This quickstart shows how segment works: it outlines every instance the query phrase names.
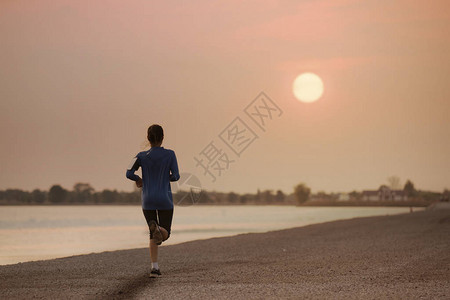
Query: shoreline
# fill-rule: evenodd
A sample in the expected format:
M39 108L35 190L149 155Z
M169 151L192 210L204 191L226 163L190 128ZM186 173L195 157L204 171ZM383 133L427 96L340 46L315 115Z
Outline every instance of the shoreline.
M228 228L223 224L219 222L219 227L211 225L214 229L211 231L200 232L196 234L193 232L186 234L179 232L180 228L174 226L175 235L164 244L164 246L175 245L190 241L203 240L218 237L229 237L249 233L263 233L278 230L297 228L314 224L318 224L335 221L352 219L362 217L393 215L402 214L412 212L404 208L384 207L373 208L363 207L323 207L317 208L296 206L292 209L299 210L307 210L314 209L316 215L321 215L320 211L326 211L330 209L341 216L321 218L320 217L316 220L305 221L305 220L293 222L279 226L272 224L272 226L260 227L252 227L252 223L246 224L247 227L233 230ZM43 252L37 251L19 254L13 252L7 253L4 251L0 251L1 258L0 265L12 265L20 263L43 261L60 258L65 258L78 255L92 254L96 254L108 251L127 250L138 248L145 247L147 243L142 242L136 243L136 235L133 243L118 244L114 245L110 244L109 247L96 247L92 245L85 247L80 247L71 251L69 245L60 249L57 245L57 250ZM20 228L3 231L0 229L0 233L6 234L12 238L18 234L23 235L25 232ZM285 206L268 206L275 215L280 213L279 209L285 209ZM249 206L225 206L237 208L240 211L248 211ZM351 212L356 208L360 213L352 213L341 215L341 211ZM58 207L41 207L41 209L58 209ZM420 207L415 207L413 211L419 211L425 209ZM98 232L92 236L98 235L102 231L92 228ZM42 245L51 245L44 241L41 241ZM205 208L213 208L216 206L202 206ZM306 214L301 218L306 218L307 214L301 213L300 215ZM179 207L176 209L186 209L186 207ZM128 233L135 235L136 232L133 231ZM74 208L80 208L80 206L70 206ZM70 231L64 236L71 235ZM123 206L109 206L119 208ZM141 206L133 206L138 209ZM369 210L369 214L363 212ZM67 206L58 206L60 207L67 208ZM78 239L83 238L78 235ZM33 229L25 229L28 231ZM39 234L39 230L35 233Z
M38 298L116 299L127 298L148 298L155 294L164 299L183 298L212 298L223 299L232 298L372 298L448 298L450 294L450 219L450 210L436 208L418 212L387 216L365 217L309 225L302 227L263 233L251 233L228 237L200 240L165 246L160 249L160 264L163 276L157 279L148 278L149 267L148 248L141 248L80 255L56 259L0 266L0 285L3 296L9 299Z

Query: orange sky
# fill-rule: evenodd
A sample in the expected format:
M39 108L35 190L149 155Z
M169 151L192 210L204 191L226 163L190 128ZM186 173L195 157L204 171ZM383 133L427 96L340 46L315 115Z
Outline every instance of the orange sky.
M450 187L450 40L447 33L450 26L450 5L448 1L313 1L26 1L16 0L0 2L0 136L0 188L47 189L56 182L69 189L77 182L89 182L97 189L132 190L132 183L125 178L125 170L133 156L141 150L149 124L158 123L164 127L166 138L163 146L175 150L181 171L196 174L204 187L221 191L255 192L257 188L290 191L295 184L303 181L315 191L346 191L378 188L391 174L414 181L417 188L440 191ZM238 158L222 143L223 149L235 162L213 182L202 174L194 159L212 140L220 144L219 134L239 115L259 136ZM282 110L283 114L268 124L264 133L246 118L243 110L263 90ZM305 104L294 99L291 88L293 80L301 72L314 72L324 80L325 90L323 97L315 103Z

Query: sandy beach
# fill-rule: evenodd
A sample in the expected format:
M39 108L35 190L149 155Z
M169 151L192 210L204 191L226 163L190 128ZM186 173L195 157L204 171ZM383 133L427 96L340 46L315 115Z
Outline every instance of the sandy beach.
M372 217L338 221L267 233L243 234L238 236L196 241L161 247L159 260L163 276L155 279L149 278L150 264L147 248L83 255L51 260L0 266L0 286L2 299L60 299L64 298L77 299L199 299L222 299L313 298L322 299L351 298L368 299L391 298L413 299L417 298L436 299L450 299L450 209L429 209L425 211L393 216Z

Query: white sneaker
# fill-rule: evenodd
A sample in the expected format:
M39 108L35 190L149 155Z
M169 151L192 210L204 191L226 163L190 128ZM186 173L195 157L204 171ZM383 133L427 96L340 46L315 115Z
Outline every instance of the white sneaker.
M159 269L152 268L150 275L151 279L152 278L160 277L161 275L161 273Z

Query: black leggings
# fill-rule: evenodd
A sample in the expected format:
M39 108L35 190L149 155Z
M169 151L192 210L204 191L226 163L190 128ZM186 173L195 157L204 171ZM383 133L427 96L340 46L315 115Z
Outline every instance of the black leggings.
M169 210L147 210L143 209L143 213L145 217L147 223L150 228L151 221L154 220L158 225L167 230L168 234L168 238L169 238L171 231L171 227L173 215L173 209ZM153 238L150 231L150 236L151 240Z

